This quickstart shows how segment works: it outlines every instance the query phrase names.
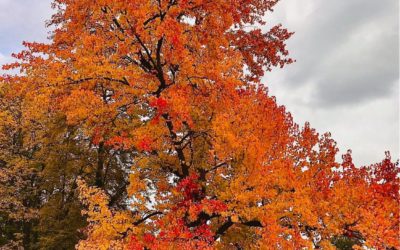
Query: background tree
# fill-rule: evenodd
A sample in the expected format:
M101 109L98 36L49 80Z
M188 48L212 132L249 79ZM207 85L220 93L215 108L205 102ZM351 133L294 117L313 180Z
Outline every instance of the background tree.
M134 1L116 0L56 0L53 5L57 11L49 23L54 29L50 44L25 43L27 50L15 55L17 62L4 68L21 70L21 75L3 77L1 88L3 92L2 113L5 118L1 125L4 145L16 145L27 154L22 157L7 146L1 152L4 197L20 202L27 198L17 209L0 208L4 218L12 224L7 237L17 242L17 233L21 233L23 246L28 249L71 249L76 242L79 249L231 249L265 248L269 249L334 248L342 238L353 240L356 245L383 248L398 247L398 164L392 163L389 156L383 163L360 169L354 167L348 154L341 165L335 161L337 146L327 133L321 136L307 124L301 129L259 82L264 72L291 62L284 43L292 34L278 25L265 32L261 30L264 15L276 4L277 0L181 0ZM25 214L32 210L32 216L28 218L13 216L17 212ZM79 214L81 207L77 193L85 208L83 212L88 224ZM23 180L14 185L13 175ZM28 229L18 228L20 223L29 225Z

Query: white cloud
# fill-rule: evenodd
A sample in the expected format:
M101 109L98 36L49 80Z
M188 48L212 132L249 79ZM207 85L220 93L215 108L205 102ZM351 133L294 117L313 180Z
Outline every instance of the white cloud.
M297 62L281 70L276 70L268 74L264 79L272 94L276 96L279 103L287 106L298 123L308 121L321 132L330 131L337 141L342 153L351 147L356 164L363 165L383 160L385 150L390 150L394 158L399 158L399 46L398 1L384 0L378 2L370 0L324 1L320 0L284 0L278 4L275 12L270 16L272 24L281 23L296 33L287 44Z
M0 53L7 55L20 50L22 47L22 41L45 41L47 37L47 31L45 28L45 20L48 20L53 12L54 11L50 8L52 0L0 0Z

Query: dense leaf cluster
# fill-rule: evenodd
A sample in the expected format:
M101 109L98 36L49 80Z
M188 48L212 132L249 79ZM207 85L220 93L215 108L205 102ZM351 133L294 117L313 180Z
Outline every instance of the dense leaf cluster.
M399 248L399 166L387 155L382 163L360 168L353 166L350 153L344 155L342 164L334 160L338 150L329 133L320 135L307 124L302 127L293 122L291 115L271 97L260 81L265 71L292 63L284 44L292 34L279 25L265 31L263 27L265 14L276 4L277 0L54 0L56 13L49 22L53 30L49 44L25 43L26 50L14 55L17 61L3 68L21 71L16 75L4 75L0 82L0 245L5 249L142 249L336 249L371 247L378 249Z

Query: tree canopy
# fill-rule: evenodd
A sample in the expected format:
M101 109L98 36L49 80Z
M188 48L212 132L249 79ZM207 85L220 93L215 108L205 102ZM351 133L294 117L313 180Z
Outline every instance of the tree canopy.
M52 30L49 43L24 43L26 50L13 55L17 60L3 68L20 72L4 75L0 82L0 243L4 248L47 249L204 249L345 249L368 247L378 249L399 249L399 164L387 153L383 162L364 167L353 166L350 150L339 163L335 160L338 150L329 133L319 134L307 123L301 127L295 123L290 113L271 96L261 79L265 72L293 63L284 44L293 34L280 25L265 30L265 15L277 4L278 0L54 0L53 5L56 12L48 23Z

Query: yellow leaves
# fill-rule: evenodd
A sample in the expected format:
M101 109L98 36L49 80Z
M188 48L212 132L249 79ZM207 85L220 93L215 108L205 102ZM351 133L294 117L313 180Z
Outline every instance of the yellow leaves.
M72 125L80 123L86 119L93 114L92 111L97 110L98 114L102 106L102 102L100 98L94 95L92 91L80 89L72 91L70 95L64 99L60 105L62 109L66 111L67 119L68 123Z
M333 246L331 242L327 240L322 240L320 244L320 247L324 250L335 250L338 249L334 246Z
M130 179L128 190L128 195L131 196L135 196L142 192L146 190L146 185L142 178L140 174L137 170L135 171L129 175L129 181Z
M189 207L188 212L189 217L188 215L188 217L189 221L193 222L194 221L197 219L198 215L201 210L199 206L193 205Z
M88 229L89 240L85 241L80 241L77 247L77 249L122 249L123 242L119 241L122 233L126 233L128 229L133 230L132 225L132 218L128 212L112 211L108 206L108 198L100 189L92 187L88 187L83 180L79 179L78 181L79 191L79 195L82 202L87 208L82 212L87 216L87 220L89 224Z
M239 218L238 215L234 215L230 217L232 222L237 223L239 222Z
M1 110L0 113L1 126L4 127L11 127L15 125L15 122L11 114L9 113L11 112Z

